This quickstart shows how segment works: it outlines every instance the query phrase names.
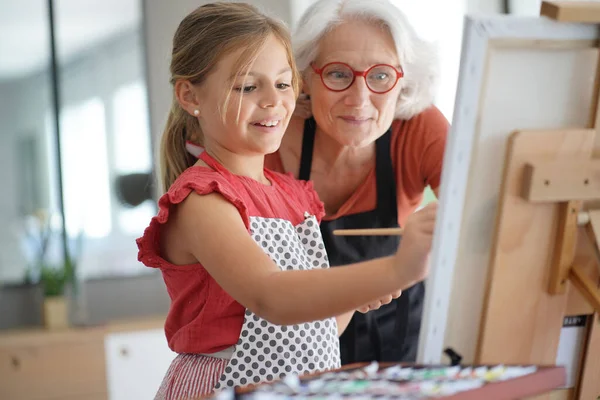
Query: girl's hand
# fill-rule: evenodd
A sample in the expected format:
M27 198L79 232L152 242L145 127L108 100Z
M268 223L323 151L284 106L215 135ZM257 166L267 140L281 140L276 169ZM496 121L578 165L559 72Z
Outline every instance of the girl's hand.
M385 296L374 302L366 305L357 309L357 311L361 312L362 313L366 313L369 311L375 310L380 308L381 306L385 304L389 304L392 300L398 298L401 294L402 292L403 291L399 290L389 295Z
M296 106L293 113L292 118L298 118L304 120L310 118L312 115L312 111L310 97L302 92L296 102Z
M407 219L404 228L401 243L396 255L398 261L396 265L402 281L416 283L422 281L428 276L429 270L429 265L428 261L431 248L434 231L437 212L437 203L431 203L420 210L410 215Z

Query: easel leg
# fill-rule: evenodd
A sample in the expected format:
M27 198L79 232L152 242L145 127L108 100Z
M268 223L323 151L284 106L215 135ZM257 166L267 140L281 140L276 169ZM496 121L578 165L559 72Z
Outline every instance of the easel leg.
M582 367L580 375L580 379L575 399L580 400L595 400L600 398L600 321L599 314L596 313L589 317L588 328L588 335L587 337L585 355L582 361Z

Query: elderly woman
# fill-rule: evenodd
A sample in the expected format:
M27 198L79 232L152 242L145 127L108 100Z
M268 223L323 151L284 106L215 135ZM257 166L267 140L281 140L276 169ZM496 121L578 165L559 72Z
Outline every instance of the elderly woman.
M310 107L313 117L292 119L279 151L267 157L266 166L277 171L288 172L303 180L312 180L318 193L325 205L327 216L322 222L321 229L331 265L338 266L390 255L396 252L399 241L398 236L333 236L333 229L398 227L421 203L425 188L429 185L436 194L440 183L442 161L449 124L439 110L432 105L436 72L435 56L429 45L420 40L400 10L386 0L319 0L306 11L293 36L298 67L303 73L305 94L310 96ZM414 361L416 357L425 286L421 283L407 289L389 304L373 304L373 311L339 316L340 333L350 321L340 340L343 364L361 361ZM305 113L300 102L297 109L298 116Z

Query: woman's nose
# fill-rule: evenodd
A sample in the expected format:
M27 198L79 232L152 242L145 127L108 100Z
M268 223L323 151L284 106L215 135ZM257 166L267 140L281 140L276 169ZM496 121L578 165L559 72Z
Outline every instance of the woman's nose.
M356 107L361 107L365 105L369 102L370 95L370 91L367 86L364 77L358 76L354 81L350 87L346 90L345 103L346 105Z

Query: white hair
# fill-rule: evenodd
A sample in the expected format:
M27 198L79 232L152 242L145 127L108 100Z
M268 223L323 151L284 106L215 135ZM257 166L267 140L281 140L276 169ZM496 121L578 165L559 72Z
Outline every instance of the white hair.
M387 27L394 41L400 64L404 72L404 76L401 80L402 87L396 108L395 117L401 119L409 119L432 105L439 75L438 70L438 56L434 45L419 38L415 30L408 22L406 17L402 11L387 0L318 0L308 8L301 18L292 37L293 45L298 68L305 75L311 63L318 55L320 42L325 35L342 22L359 19L364 21L380 23Z

